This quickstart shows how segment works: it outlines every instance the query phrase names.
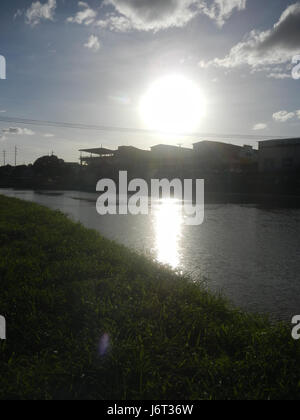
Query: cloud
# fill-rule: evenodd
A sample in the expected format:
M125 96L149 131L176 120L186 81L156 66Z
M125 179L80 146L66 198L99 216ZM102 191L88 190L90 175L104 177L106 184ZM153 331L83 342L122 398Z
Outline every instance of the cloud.
M40 1L34 2L25 12L25 19L26 23L32 26L36 26L37 25L43 20L49 20L53 21L56 8L57 4L56 5L56 0L48 0L48 2L43 4L40 3ZM19 10L15 16L19 15L21 11Z
M296 114L294 113L296 112L280 111L273 114L273 119L278 122L287 122L289 120L294 118Z
M299 50L300 34L300 1L294 4L289 6L282 14L278 22L274 26L272 30L265 32L265 35L258 47L261 51L265 52L264 51L280 47L285 49L292 50Z
M83 24L88 26L95 22L96 17L98 13L94 10L85 2L80 1L79 3L78 1L78 7L83 10L78 11L76 15L72 17L67 18L67 22L72 23Z
M197 6L199 2L196 0L150 0L105 0L106 4L113 6L116 12L123 17L122 24L124 25L125 19L127 22L127 27L133 29L144 31L158 31L162 29L166 29L172 27L183 27L192 19L196 16L199 10ZM112 29L120 30L119 20L114 20L117 16L114 14L107 19ZM114 29L113 23L117 24Z
M146 31L152 31L156 32L162 30L174 27L183 27L194 18L201 14L206 15L220 26L224 25L225 21L231 17L232 13L236 10L241 10L245 9L247 0L150 0L105 0L104 4L113 7L113 12L108 14L104 19L98 21L98 26L112 30L123 32L131 30Z
M271 73L266 77L271 78L273 78L279 80L289 79L293 77L292 76L290 73Z
M13 20L17 20L16 19L24 14L24 10L20 9L18 9L15 13L13 17Z
M10 135L22 135L31 136L35 135L35 132L30 129L25 128L13 127L9 127L11 128L4 129L1 131L5 134Z
M54 134L49 133L45 133L43 136L46 138L51 138L55 137Z
M299 52L300 36L300 1L289 6L282 14L278 21L271 29L264 31L253 30L240 42L232 47L228 55L223 58L216 58L208 62L200 62L200 67L206 67L213 66L231 69L247 65L254 71L267 71L269 67L281 65L292 62L293 55ZM284 70L281 75L275 75L277 79L287 78L287 75L283 76ZM274 77L275 73L270 72L269 77Z
M254 125L253 130L256 131L264 130L268 127L267 124L263 123L258 123Z
M88 40L87 43L84 44L85 47L94 51L98 51L100 48L101 47L100 42L98 37L94 35L91 35Z
M209 7L206 2L203 2L203 6L200 2L200 10L212 19L216 21L219 26L223 26L225 23L231 16L235 10L241 11L246 9L246 4L247 0L215 0Z
M105 16L107 17L103 20L99 20L96 24L98 26L102 28L103 29L108 29L111 31L122 32L126 32L130 31L134 29L134 27L132 23L129 19L124 16L117 16L113 14L112 14Z

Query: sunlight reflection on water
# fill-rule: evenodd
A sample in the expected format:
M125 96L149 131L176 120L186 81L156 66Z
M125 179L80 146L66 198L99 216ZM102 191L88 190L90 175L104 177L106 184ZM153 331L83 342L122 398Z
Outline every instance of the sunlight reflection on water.
M183 217L181 204L178 201L170 199L171 200L163 200L154 207L154 221L155 243L155 248L157 256L157 260L161 263L169 265L174 269L178 268L180 264L180 242L182 234Z

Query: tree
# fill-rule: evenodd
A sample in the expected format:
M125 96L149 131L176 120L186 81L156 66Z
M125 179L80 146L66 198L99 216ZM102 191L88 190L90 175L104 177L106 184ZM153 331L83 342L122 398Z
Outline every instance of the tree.
M33 166L34 171L35 175L44 178L50 179L54 179L59 177L62 176L64 169L65 169L64 160L60 159L56 156L52 155L53 156L44 156L36 160Z

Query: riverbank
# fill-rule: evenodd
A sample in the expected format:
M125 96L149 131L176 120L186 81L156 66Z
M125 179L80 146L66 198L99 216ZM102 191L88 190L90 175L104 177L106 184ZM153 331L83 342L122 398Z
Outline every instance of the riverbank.
M247 314L233 308L222 298L214 296L202 288L139 255L102 237L94 231L88 230L59 213L31 203L0 197L0 313L5 316L7 324L7 340L0 342L0 398L23 399L143 399L299 399L300 347L291 337L291 327L269 323L266 319Z

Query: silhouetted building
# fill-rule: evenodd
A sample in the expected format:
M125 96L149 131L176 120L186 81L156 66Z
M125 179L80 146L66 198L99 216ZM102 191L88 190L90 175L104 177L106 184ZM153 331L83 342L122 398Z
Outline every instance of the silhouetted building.
M120 146L117 151L114 152L114 156L117 160L125 163L127 162L133 164L136 162L143 160L148 160L150 157L150 152L145 150L140 149L132 146Z
M152 177L162 178L167 177L165 178L189 177L189 172L193 171L192 170L193 162L193 151L192 149L176 146L160 144L155 146L151 147L151 159Z
M292 171L300 169L300 138L294 138L290 139L286 139L274 140L263 141L259 142L259 172L271 172L288 171Z
M258 159L258 152L251 146L240 146L221 142L211 141L200 141L193 145L195 156L195 165L205 171L227 171L236 172L242 171L246 168L256 164Z
M152 155L153 158L166 159L175 159L188 158L192 156L193 149L192 151L192 149L176 146L170 145L161 144L151 147L151 151Z
M81 164L96 169L108 174L112 171L126 170L137 176L139 175L144 177L173 178L179 177L194 178L202 173L245 172L253 171L257 169L258 151L249 146L240 146L224 143L212 141L201 141L193 145L193 149L171 145L159 144L152 147L150 151L144 150L130 146L121 146L116 150L104 148L84 149L80 150L81 154ZM84 152L90 154L87 156L82 156Z
M114 157L114 155L115 151L100 147L102 148L84 149L79 150L81 154L80 159L81 165L86 164L88 165L93 164L99 164L105 159L109 158ZM83 156L82 153L87 153L90 155L88 156Z

